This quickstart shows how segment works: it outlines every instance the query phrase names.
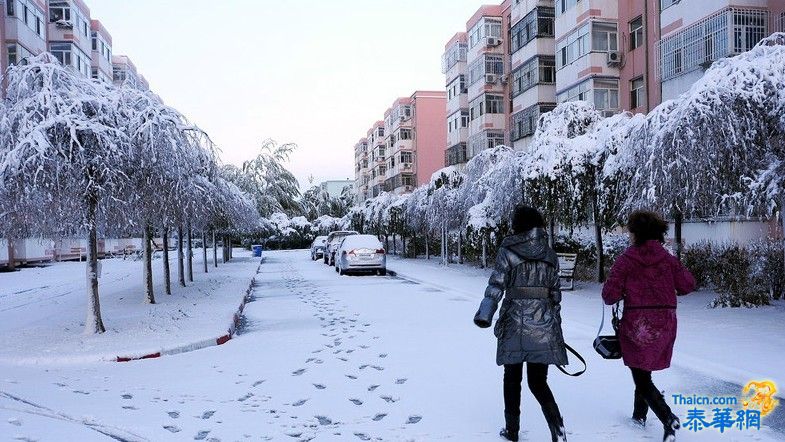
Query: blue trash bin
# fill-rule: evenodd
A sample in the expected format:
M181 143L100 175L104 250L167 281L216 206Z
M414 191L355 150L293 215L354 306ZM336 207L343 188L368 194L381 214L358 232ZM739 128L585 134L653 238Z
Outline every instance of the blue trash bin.
M252 245L253 256L256 257L260 257L262 256L263 246L261 245Z

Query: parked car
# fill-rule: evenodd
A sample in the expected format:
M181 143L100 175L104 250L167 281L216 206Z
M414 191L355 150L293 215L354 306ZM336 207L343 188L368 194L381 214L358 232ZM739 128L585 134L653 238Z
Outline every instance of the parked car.
M336 272L343 275L349 272L374 272L381 276L386 275L386 254L382 244L376 236L372 235L354 235L344 237L336 251L335 256L335 266Z
M328 265L334 265L335 251L343 238L352 235L358 235L359 233L355 231L332 231L328 236L327 241L327 245L325 251L324 258L324 263Z
M326 246L327 236L317 236L311 245L310 249L311 253L311 259L315 261L316 260L324 257L325 251Z

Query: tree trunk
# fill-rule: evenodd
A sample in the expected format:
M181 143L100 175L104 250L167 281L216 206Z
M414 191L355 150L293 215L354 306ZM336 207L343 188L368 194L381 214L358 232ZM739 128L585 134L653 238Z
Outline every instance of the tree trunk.
M487 237L485 233L483 233L482 242L482 257L481 268L486 268L487 266Z
M223 263L226 263L229 259L228 251L227 246L227 237L225 234L222 239L222 245Z
M595 229L595 245L597 252L597 268L596 275L598 283L603 283L605 280L605 272L604 268L605 260L604 250L603 246L601 218L599 211L599 204L595 197L592 202L593 217Z
M548 238L549 242L549 246L552 248L554 246L555 242L555 223L554 218L555 217L551 216L549 222L549 234Z
M189 282L193 282L193 259L192 236L192 228L189 222L187 225L187 274Z
M429 236L427 232L426 231L425 240L425 245L426 259L429 260L430 260L429 238Z
M16 261L14 251L14 242L13 238L8 238L7 250L8 258L8 262L7 266L9 270L13 271L16 267Z
M144 228L143 249L143 257L144 264L143 273L143 277L145 292L145 303L151 304L155 304L155 300L153 288L152 269L152 229L148 223Z
M413 233L411 244L412 244L412 258L416 259L417 257L417 237L416 233Z
M674 215L674 228L675 243L676 256L680 261L682 257L682 244L683 242L682 237L682 233L683 215L680 210L675 210Z
M168 227L164 226L162 229L163 255L163 265L164 281L165 291L167 295L171 295L171 280L169 258L169 251L168 247L169 241L169 232Z
M178 225L178 239L177 243L178 253L178 277L179 283L182 287L186 287L184 267L183 241L183 230L181 225Z
M202 236L201 234L202 240L202 245L203 265L204 273L208 273L208 265L207 244L207 238L206 233L203 229L202 232Z
M217 253L217 244L216 233L214 229L212 232L212 237L213 257L213 263L215 268L219 267L218 266Z
M88 312L85 324L85 334L96 334L105 332L105 328L101 316L99 294L98 272L96 212L97 208L97 197L88 197L87 221L89 226L88 241L88 252L89 254L87 266L88 292L89 299L88 306Z
M393 254L396 255L397 255L397 248L396 235L394 232L392 236L393 246Z
M459 264L463 264L462 243L462 232L459 232L457 247L458 253L458 262Z

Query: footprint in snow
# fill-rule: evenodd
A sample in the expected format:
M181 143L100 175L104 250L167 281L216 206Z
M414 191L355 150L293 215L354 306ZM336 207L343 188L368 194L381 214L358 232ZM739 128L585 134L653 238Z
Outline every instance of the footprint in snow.
M317 389L321 390L326 389L326 386L322 384L313 384L313 386Z
M334 422L329 418L324 416L315 416L315 417L319 423L319 425L326 426L326 425L330 425Z
M295 376L299 376L306 372L306 370L305 368L301 368L301 369L296 370L292 372L292 375Z
M208 430L201 430L203 431L199 431L194 437L194 440L204 440L209 435L210 431Z
M417 415L414 415L409 417L406 423L409 424L415 424L421 421L422 419L422 417Z
M289 436L293 438L299 438L304 433L298 432L294 432L290 433L284 433L288 436Z
M237 401L242 402L243 402L254 396L253 393L248 393L243 396L237 399Z
M395 381L396 384L400 385L404 384L407 380L406 378L400 378Z
M19 419L11 418L9 420L8 418L8 423L15 426L22 426L22 423Z
M383 371L384 369L385 368L380 366L374 365L373 365L370 367L378 371Z
M211 411L206 411L201 415L201 419L205 419L203 420L209 419L217 412L213 410L209 410Z
M134 406L122 406L123 409L130 410L138 410L138 408Z
M293 403L292 406L298 407L303 405L309 400L307 399L302 399Z
M372 385L370 386L369 386L367 390L370 392L374 391L380 386L378 385Z
M396 399L390 396L379 396L388 403L394 403L398 401L398 399Z
M164 429L172 433L177 433L181 431L181 429L180 428L176 426L167 425L162 427L164 428Z
M353 398L348 400L354 404L359 406L363 404L363 401L362 401L358 399Z
M372 419L374 421L381 421L385 417L388 415L384 413L378 413L380 414L376 414Z
M355 432L357 433L354 433L355 436L364 441L368 441L372 439L366 434L364 433Z
M180 412L176 411L172 411L167 413L171 419L176 419L180 417Z
M266 381L264 380L259 380L255 382L251 385L254 387L256 387L260 385Z
M344 361L344 362L348 362L348 359L346 358L340 357L337 359Z
M84 395L88 395L91 393L79 390L74 390L73 393L78 394ZM123 399L130 399L130 397L128 398L123 397L125 398Z
M362 370L368 367L370 365L365 364L358 367L360 368L358 369Z
M387 354L379 354L379 356L377 357L381 358L385 358L389 355Z
M351 375L345 375L347 378L355 380L357 379L357 376Z

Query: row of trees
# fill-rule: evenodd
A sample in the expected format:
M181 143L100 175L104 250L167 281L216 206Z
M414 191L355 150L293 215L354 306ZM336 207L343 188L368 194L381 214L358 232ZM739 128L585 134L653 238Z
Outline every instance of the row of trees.
M98 271L98 237L144 236L144 301L155 304L152 279L152 239L158 232L166 244L173 231L177 231L179 284L185 286L186 274L193 281L191 254L192 232L202 232L202 241L206 248L206 232L212 232L214 245L215 237L258 228L257 210L252 197L237 186L231 168L220 165L213 144L205 133L151 92L127 86L115 87L86 79L61 64L48 53L30 59L24 64L10 67L6 75L7 93L0 106L0 237L10 238L83 236L87 238L89 312L86 324L86 332L100 333L105 330L100 311ZM163 269L166 293L171 293L168 248L164 247ZM183 252L183 240L188 244L188 254Z
M487 150L471 159L463 171L450 166L434 174L429 183L404 196L383 194L351 209L343 224L367 232L416 239L418 235L445 238L447 231L459 232L458 241L479 242L485 259L486 242L506 232L512 208L521 203L541 208L549 220L551 233L556 225L568 229L593 228L598 255L597 278L604 281L603 237L636 208L649 208L665 214L675 221L677 252L681 254L681 224L685 217L739 216L782 217L785 204L785 36L782 32L765 39L749 52L716 62L690 90L675 100L666 101L647 115L624 113L605 119L588 102L567 102L541 117L531 147L522 153L503 147Z

